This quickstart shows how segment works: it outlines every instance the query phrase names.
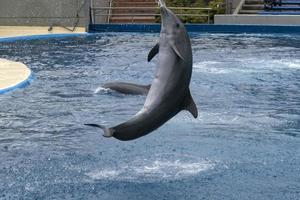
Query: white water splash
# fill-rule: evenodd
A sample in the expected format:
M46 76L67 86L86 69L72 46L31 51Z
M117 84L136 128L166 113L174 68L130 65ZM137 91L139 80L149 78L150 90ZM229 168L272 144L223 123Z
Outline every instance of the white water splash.
M113 179L117 177L120 173L120 171L115 170L111 170L105 169L104 170L98 171L93 171L86 174L88 176L92 178L93 179L99 180L104 179Z
M205 73L216 74L225 74L230 73L234 71L234 69L230 68L226 68L222 65L225 65L221 62L211 61L203 61L205 62L200 62L194 63L193 67L195 72Z
M158 176L165 178L178 178L186 176L195 175L203 171L213 168L213 164L203 160L204 161L192 162L185 162L180 160L170 161L159 160L155 160L154 162L139 166L134 167L133 170L138 174L141 176L145 176L152 177L160 175Z
M193 64L193 68L197 70L196 71L202 72L206 72L208 73L216 70L218 70L214 67L220 65L220 62L214 61L204 61L202 62L197 62Z
M214 169L216 163L206 160L201 160L197 159L187 160L186 158L173 160L172 158L156 158L158 159L149 160L145 159L139 160L135 160L132 162L125 164L120 164L119 169L109 169L107 168L97 169L85 174L93 180L124 180L129 181L150 180L171 180L178 179L190 176L194 176L202 172Z
M287 69L300 69L300 59L278 59L268 60L264 59L242 58L244 59L237 58L234 62L235 64L239 64L235 67L228 67L229 65L230 64L221 62L213 61L208 61L198 62L194 63L193 67L195 72L211 74L218 74L241 73L260 73L266 71L280 71L278 72L284 71Z
M281 69L287 68L294 69L300 69L300 59L295 59L291 60L287 59L282 59L280 60L273 60L271 63L273 68L275 67Z
M112 90L108 88L104 88L100 86L101 87L99 87L94 91L94 95L95 94L103 92L108 92L112 91Z

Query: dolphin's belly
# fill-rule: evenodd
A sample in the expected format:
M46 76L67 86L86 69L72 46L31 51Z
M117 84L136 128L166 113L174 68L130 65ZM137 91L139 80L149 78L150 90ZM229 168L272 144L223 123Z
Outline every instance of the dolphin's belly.
M159 55L157 68L155 73L155 77L152 83L143 107L138 113L125 123L120 124L113 128L114 131L113 136L121 140L130 140L147 134L161 126L183 109L186 97L189 93L189 86L192 70L192 63L188 61L188 63L180 58L167 42L162 45L160 41Z
M142 136L147 134L156 129L178 113L183 107L183 104L187 93L190 80L190 73L187 69L185 65L182 61L173 59L173 61L167 61L161 60L161 61L156 72L156 76L153 81L145 102L144 107L132 118L126 122L114 127L115 132L113 137L123 140L127 140Z
M179 95L186 95L182 94L186 89L189 85L191 74L192 67L187 65L177 56L173 52L168 51L167 53L163 53L159 58L159 64L156 71L154 80L153 81L144 104L144 108L150 110L157 106L158 106L166 101L170 104L174 101L178 101L178 98L175 98Z
M178 113L181 109L177 104L177 106L171 105L166 102L156 107L154 107L150 110L147 110L144 108L132 118L126 122L118 125L119 126L113 127L114 131L114 132L113 136L121 140L128 140L135 139L135 138L143 136L153 131L158 128Z

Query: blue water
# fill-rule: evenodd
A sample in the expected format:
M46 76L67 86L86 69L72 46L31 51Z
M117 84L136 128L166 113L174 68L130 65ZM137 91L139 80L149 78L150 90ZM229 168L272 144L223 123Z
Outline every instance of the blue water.
M31 68L35 75L35 80L30 86L0 96L0 199L99 199L104 200L141 199L195 199L278 200L300 200L300 36L282 35L235 35L195 34L191 36L194 55L193 75L190 87L199 111L199 119L194 119L190 113L182 112L151 134L130 142L121 142L115 139L101 137L101 130L84 126L83 123L97 123L113 126L128 119L142 108L145 97L119 94L99 87L105 82L116 80L147 84L152 81L156 60L148 64L146 58L149 51L159 38L157 34L106 33L72 38L9 42L0 44L0 57L23 62Z

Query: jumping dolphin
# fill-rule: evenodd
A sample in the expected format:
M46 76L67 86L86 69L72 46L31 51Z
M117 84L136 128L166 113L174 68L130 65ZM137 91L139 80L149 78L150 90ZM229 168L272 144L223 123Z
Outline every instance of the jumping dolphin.
M166 6L164 2L160 0L160 8L162 20L162 24L159 42L150 52L148 58L152 59L158 53L158 65L156 69L155 76L147 95L143 108L129 120L116 126L109 128L96 124L85 124L87 125L101 128L104 132L103 136L108 137L114 137L117 139L125 141L135 139L143 136L158 128L182 110L188 110L196 119L198 115L197 107L192 98L189 87L192 71L192 51L189 36L184 26L181 22Z

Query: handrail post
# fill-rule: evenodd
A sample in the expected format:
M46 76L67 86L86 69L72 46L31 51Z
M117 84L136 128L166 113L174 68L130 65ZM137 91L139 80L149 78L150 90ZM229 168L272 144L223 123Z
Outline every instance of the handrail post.
M109 7L107 19L107 23L110 23L111 14L112 10L112 6L113 0L110 0L109 5Z
M233 14L236 15L238 14L242 7L245 2L245 0L241 0L237 7L236 8Z
M93 20L94 22L96 18L96 14L94 10L93 11Z
M93 2L93 0L90 0L89 13L89 24L94 24L92 12Z
M93 16L92 11L93 13L92 8L93 4L93 0L90 0L89 13L89 19L90 23L89 21L90 24L94 24Z
M210 10L208 10L208 24L210 24Z
M92 9L93 8L89 7L89 24L94 24L92 18Z

